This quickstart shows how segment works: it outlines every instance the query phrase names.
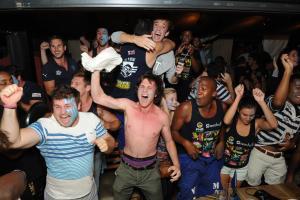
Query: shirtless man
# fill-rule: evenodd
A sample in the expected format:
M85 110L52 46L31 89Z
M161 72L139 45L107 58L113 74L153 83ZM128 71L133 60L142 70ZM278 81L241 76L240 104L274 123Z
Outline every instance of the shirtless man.
M162 93L162 82L160 78L151 73L147 73L141 77L138 86L138 103L125 98L116 99L106 95L103 90L99 85L100 76L98 71L95 71L92 76L92 96L95 102L104 106L114 109L123 110L125 117L125 147L122 157L122 161L116 172L116 178L113 186L114 196L114 200L125 199L129 199L134 187L139 187L147 199L162 200L162 193L160 180L160 176L156 162L156 147L161 132L165 140L167 149L170 155L173 165L168 170L171 174L171 181L177 181L181 174L175 145L171 136L169 120L167 115L158 107L154 103L159 103Z

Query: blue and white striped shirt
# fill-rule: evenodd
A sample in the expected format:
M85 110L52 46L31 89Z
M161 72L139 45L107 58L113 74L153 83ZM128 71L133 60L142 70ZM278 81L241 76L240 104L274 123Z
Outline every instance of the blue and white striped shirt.
M79 120L77 125L73 127L62 127L53 116L46 118L42 118L28 127L33 128L40 138L40 142L37 146L45 160L47 167L47 172L51 177L64 180L73 180L80 179L87 176L92 176L93 170L93 166L94 144L90 141L91 135L94 135L94 139L100 137L106 133L106 129L105 129L97 116L92 113L87 113L79 112Z

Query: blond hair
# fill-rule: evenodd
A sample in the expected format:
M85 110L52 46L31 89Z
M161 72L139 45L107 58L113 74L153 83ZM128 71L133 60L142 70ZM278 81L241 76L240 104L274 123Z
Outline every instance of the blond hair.
M172 93L176 93L176 90L173 88L164 88L164 97L167 97L165 96Z

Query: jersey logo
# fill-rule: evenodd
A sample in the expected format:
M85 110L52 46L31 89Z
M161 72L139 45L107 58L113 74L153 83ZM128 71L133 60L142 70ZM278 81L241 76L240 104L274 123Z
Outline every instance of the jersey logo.
M56 73L57 76L59 76L63 73L59 70L57 70Z
M128 55L135 55L135 50L129 50L128 53Z
M132 65L134 64L133 62L123 61L122 67L121 69L121 73L124 78L130 77L133 74L137 72L138 68L139 67Z

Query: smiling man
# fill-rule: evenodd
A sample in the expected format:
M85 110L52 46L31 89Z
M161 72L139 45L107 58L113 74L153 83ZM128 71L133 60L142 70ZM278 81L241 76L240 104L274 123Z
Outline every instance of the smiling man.
M147 199L162 200L162 194L160 176L156 162L156 147L161 133L166 143L167 150L170 155L173 165L168 170L171 174L171 181L176 181L180 176L180 168L175 145L171 135L168 115L162 111L155 103L159 103L163 92L161 79L150 72L144 75L139 79L137 92L138 102L132 101L126 98L113 98L105 94L99 83L100 76L99 71L95 71L92 76L92 94L93 100L97 103L110 108L124 111L125 121L125 147L122 156L122 161L116 172L116 178L113 186L114 196L114 200L125 199L129 199L134 187L138 187L143 193Z
M94 146L97 145L101 151L106 153L111 152L114 146L114 139L108 134L97 116L92 113L77 112L80 107L79 100L79 92L68 86L61 86L54 91L53 96L53 113L51 117L47 118L42 118L28 127L20 129L16 114L17 103L21 99L23 92L22 88L15 85L9 85L1 91L0 96L2 103L3 101L4 110L0 128L7 136L11 144L9 148L29 148L36 145L40 151L45 160L47 168L47 179L45 191L45 199L49 200L62 199L71 199L94 200L98 199L97 192L93 177L93 164Z
M42 70L42 74L43 84L47 94L51 96L52 93L55 88L56 87L63 84L70 84L73 75L77 72L79 68L75 60L70 57L66 55L66 50L67 48L65 43L61 37L57 36L52 36L48 42L42 42L40 46L42 64L43 64ZM51 58L48 58L46 52L47 49L50 49L51 54Z

